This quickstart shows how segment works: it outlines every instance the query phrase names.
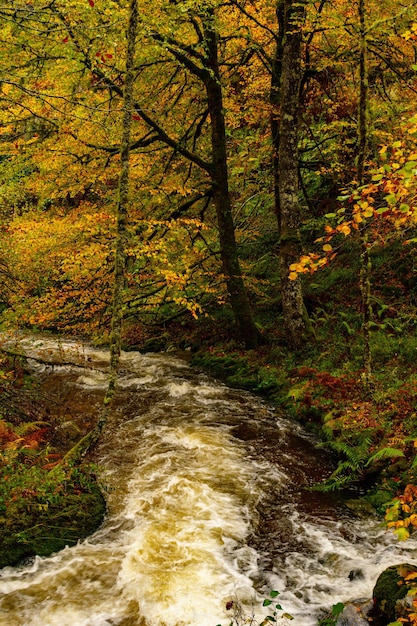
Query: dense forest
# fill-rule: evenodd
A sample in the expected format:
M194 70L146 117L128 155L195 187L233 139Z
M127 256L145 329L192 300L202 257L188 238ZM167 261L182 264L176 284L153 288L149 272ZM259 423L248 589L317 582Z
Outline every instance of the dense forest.
M174 347L191 353L192 362L237 387L262 394L320 435L337 460L337 467L321 489L366 489L370 501L402 540L417 526L417 405L416 268L417 220L417 3L413 0L301 1L285 0L107 0L2 0L0 11L0 327L85 337L99 345L110 344L112 376L104 407L112 405L121 348L156 352ZM27 386L24 361L5 348L0 380L0 441L4 451L0 474L8 480L11 464L17 473L23 447L40 456L36 472L46 472L53 487L76 476L75 494L93 495L88 472L61 464L68 450L38 447L45 438L43 404ZM21 479L0 498L0 515L6 516L9 499L20 516L19 502L28 488ZM98 437L107 417L104 409L98 425L83 447L83 454Z

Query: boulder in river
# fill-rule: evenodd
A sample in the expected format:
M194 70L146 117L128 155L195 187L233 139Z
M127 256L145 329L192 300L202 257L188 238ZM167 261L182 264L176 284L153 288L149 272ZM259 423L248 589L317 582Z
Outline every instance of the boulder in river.
M406 578L411 574L417 572L416 566L405 563L388 567L387 569L382 572L378 578L373 591L373 602L374 606L372 614L374 626L386 626L390 623L396 621L404 611L404 601L410 588Z
M369 626L368 615L369 617L373 605L371 600L361 600L359 601L346 603L342 612L337 619L336 626Z

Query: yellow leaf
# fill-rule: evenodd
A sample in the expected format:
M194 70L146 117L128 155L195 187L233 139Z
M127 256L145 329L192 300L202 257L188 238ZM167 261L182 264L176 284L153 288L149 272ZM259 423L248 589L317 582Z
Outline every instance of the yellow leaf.
M325 244L322 249L324 250L322 251L328 252L332 250L332 246L329 244Z
M351 233L351 229L348 224L344 223L341 224L337 226L337 230L342 233L346 236L350 234Z
M367 218L372 217L373 215L373 209L371 208L369 208L363 212L363 216Z
M393 532L398 536L399 541L403 541L409 538L409 532L406 528L402 527L398 528Z

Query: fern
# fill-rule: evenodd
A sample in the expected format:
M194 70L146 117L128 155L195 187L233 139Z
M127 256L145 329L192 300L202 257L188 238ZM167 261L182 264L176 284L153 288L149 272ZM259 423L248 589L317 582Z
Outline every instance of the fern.
M14 431L19 437L23 437L27 435L35 432L43 426L49 426L48 422L40 421L35 421L31 422L24 422L14 427Z
M317 447L326 447L330 448L339 455L346 456L345 460L339 461L338 466L327 480L316 488L322 491L331 491L341 489L356 481L367 464L369 457L369 451L372 441L371 437L367 436L362 439L356 446L343 441L330 441L322 443Z
M372 443L372 438L368 436L364 438L355 446L343 441L330 441L319 445L319 447L326 447L330 448L339 455L343 455L346 459L338 462L338 466L326 481L317 488L323 491L328 491L340 489L345 487L359 478L361 473L370 465L379 461L388 459L405 458L404 452L398 448L388 447L380 449L369 457L369 449ZM417 456L412 466L417 466Z
M369 458L366 464L367 466L378 461L386 459L391 459L405 457L404 452L396 448L386 447L379 450Z
M341 325L346 331L349 336L353 336L355 334L355 330L350 326L349 325L346 321L343 321L342 320Z

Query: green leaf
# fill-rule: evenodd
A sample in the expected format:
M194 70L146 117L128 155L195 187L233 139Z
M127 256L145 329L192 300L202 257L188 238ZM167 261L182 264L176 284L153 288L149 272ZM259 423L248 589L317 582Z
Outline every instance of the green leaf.
M263 604L263 606L268 606L272 604L272 601L268 599L264 599Z
M336 217L336 213L327 213L326 215L325 213L325 218L329 219L332 218Z
M404 541L408 539L410 534L408 530L404 527L399 527L394 530L394 532L397 536L399 540L400 541Z
M397 499L387 510L386 512L385 519L387 522L396 521L398 518L401 502Z
M343 602L340 602L332 606L332 616L337 617L343 612L345 606Z
M271 598L274 598L278 596L279 594L280 596L280 592L275 590L271 590L270 595Z
M386 447L373 454L369 459L366 464L367 466L375 462L386 459L401 458L405 456L403 451L396 448Z

